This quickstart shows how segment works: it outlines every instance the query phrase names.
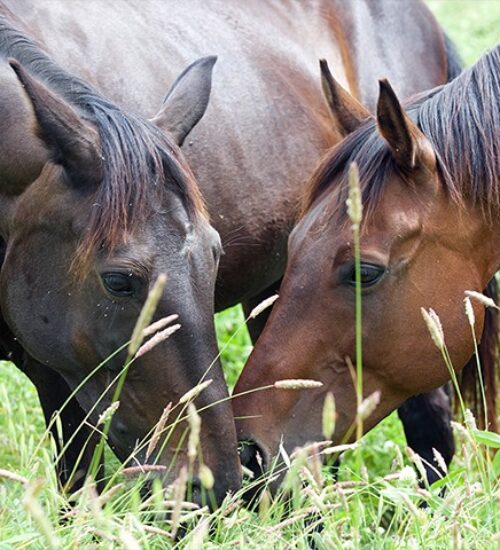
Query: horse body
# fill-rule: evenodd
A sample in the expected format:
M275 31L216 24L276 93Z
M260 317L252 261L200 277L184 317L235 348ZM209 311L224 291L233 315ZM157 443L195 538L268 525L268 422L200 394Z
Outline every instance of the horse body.
M6 259L2 269L2 312L28 356L23 364L37 386L47 419L89 370L128 339L146 291L135 271L146 272L151 284L160 271L169 273L169 281L159 306L159 314L179 312L184 329L142 359L129 374L109 437L118 455L125 459L152 427L169 399L175 401L202 378L216 352L212 318L212 293L220 245L200 212L193 216L186 204L190 200L201 211L187 165L171 141L141 119L153 116L174 76L196 57L215 52L219 57L210 107L184 144L183 152L193 170L224 246L215 292L217 309L250 299L280 279L286 262L286 240L296 218L306 176L326 149L341 138L331 119L318 86L317 58L329 57L338 79L370 106L374 104L377 89L371 75L390 75L402 95L446 81L447 63L443 34L425 6L419 2L406 5L402 14L399 2L355 2L348 11L342 1L224 3L220 2L158 2L72 2L70 12L66 1L57 0L44 4L11 0L0 6L2 54L18 59L17 76L6 64L1 67L2 116L0 130L5 138L0 145L2 237L7 241ZM93 267L83 282L70 280L71 262L87 227L89 214L97 206L87 180L97 188L100 173L95 113L88 112L88 101L110 115L133 125L123 149L133 160L150 151L134 150L134 135L143 133L164 152L168 182L185 179L187 188L167 189L149 214L133 216L121 241L106 257L96 241L89 257ZM240 473L236 458L236 440L220 366L216 361L209 376L215 381L197 400L198 407L221 402L204 413L202 450L216 476L219 501L227 490L238 486ZM79 424L110 379L114 365L94 377L73 401L67 429ZM103 271L123 269L123 260L140 291L130 304L103 294ZM81 158L97 159L97 166L80 161L76 180L62 149L54 151L53 127L63 120L63 134L77 127ZM37 42L58 64L54 65L25 44L18 34L9 42L9 23ZM88 82L124 109L123 114L84 85ZM141 180L132 188L130 198L149 192ZM183 79L178 85L181 100L192 93ZM175 454L180 435L160 459L164 461ZM40 375L48 364L58 384ZM162 112L154 120L168 132L175 132L176 126L162 125ZM58 66L82 78L82 82L62 73ZM207 69L200 79L206 93ZM51 394L56 386L62 390L57 397ZM172 98L164 101L167 115ZM69 456L68 474L75 464ZM178 104L171 113L178 117ZM425 70L414 71L423 62Z

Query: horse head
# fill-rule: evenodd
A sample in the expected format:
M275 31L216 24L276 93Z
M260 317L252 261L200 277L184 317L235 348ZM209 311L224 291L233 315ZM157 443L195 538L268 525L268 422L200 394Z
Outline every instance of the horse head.
M277 302L235 388L233 404L238 434L243 443L243 464L258 470L257 452L266 468L279 458L280 441L287 452L306 443L323 440L322 415L326 395L331 392L336 404L334 443L352 439L354 424L359 413L354 368L356 353L355 290L355 250L352 226L346 210L349 168L353 162L358 165L363 212L360 234L360 276L362 296L362 351L363 399L376 394L378 403L363 423L367 431L411 396L436 388L451 377L442 355L448 353L455 370L460 371L475 350L470 323L464 311L464 291L482 291L499 266L497 231L499 200L499 151L500 113L498 106L500 55L499 46L451 83L419 96L405 110L387 80L381 81L375 118L334 81L323 63L323 83L335 123L346 138L329 152L312 177L304 211L289 240L287 266ZM431 339L421 309L433 309L441 319L442 329L433 312L430 318L439 334L443 331L447 352ZM275 382L284 379L312 379L322 383L321 387L292 390ZM476 338L481 336L485 309L476 301L474 307Z
M10 115L2 134L2 212L1 233L7 247L0 277L1 310L9 326L27 353L42 365L61 374L94 424L110 403L126 357L126 346L149 292L162 273L168 281L156 307L155 320L176 314L180 330L131 363L109 431L109 442L120 460L143 463L148 460L164 465L170 481L186 461L186 409L178 400L205 379L213 380L193 401L200 412L202 425L197 451L214 473L216 499L220 502L228 490L239 488L240 478L234 423L218 355L213 320L213 295L221 244L217 232L211 227L194 177L178 147L204 113L208 103L214 57L197 60L177 78L157 116L150 122L124 112L79 80L64 74L38 77L12 59L13 73L4 79L4 87L14 93L5 95L1 104ZM160 441L151 456L146 456L147 439L170 401L173 407Z

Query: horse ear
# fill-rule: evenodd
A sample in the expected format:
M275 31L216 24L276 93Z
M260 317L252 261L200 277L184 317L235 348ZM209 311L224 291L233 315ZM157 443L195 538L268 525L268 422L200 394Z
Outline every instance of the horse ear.
M165 98L163 106L159 112L151 121L172 135L176 143L181 146L187 136L203 116L208 105L211 89L213 67L217 60L217 56L208 56L197 60L185 69L175 81Z
M432 145L417 126L404 111L393 89L387 80L379 80L380 90L377 108L377 119L379 131L389 145L398 165L405 170L412 170L420 164L424 164L430 167L435 165L435 157Z
M79 184L99 183L101 174L100 172L102 160L99 151L99 139L97 131L79 115L71 105L29 74L15 59L9 59L9 63L17 76L32 104L36 118L40 128L41 138L47 145L53 157L53 161L61 165L65 168L73 183Z
M362 122L371 117L371 113L336 81L333 76L325 59L321 59L320 64L322 89L330 111L333 116L339 130L343 137L353 132Z

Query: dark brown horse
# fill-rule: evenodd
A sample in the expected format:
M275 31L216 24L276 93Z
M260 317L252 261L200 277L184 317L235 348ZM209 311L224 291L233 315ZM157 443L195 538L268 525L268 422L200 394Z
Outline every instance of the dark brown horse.
M388 74L402 95L445 82L451 71L444 36L430 12L421 2L406 2L403 12L398 1L344 3L339 0L223 3L199 1L179 2L85 1L37 3L27 0L11 0L0 5L0 110L1 235L7 247L1 273L1 308L10 330L2 325L2 345L35 382L48 419L89 372L129 338L145 294L160 272L166 272L169 280L156 315L179 313L182 329L131 368L109 436L117 456L126 460L137 441L146 437L168 401L174 402L201 379L217 353L213 325L213 292L221 243L207 222L194 178L172 137L180 144L207 106L213 58L198 61L174 85L161 111L155 116L169 83L197 57L215 53L219 56L211 103L204 117L185 142L183 150L203 192L212 223L225 245L214 293L216 310L243 300L249 308L271 291L281 277L286 263L286 240L295 220L305 180L323 152L341 138L341 128L334 128L319 87L316 68L318 56L329 58L337 78L367 105L376 104L375 77ZM215 473L217 498L240 485L234 424L227 402L205 411L200 445L205 460ZM72 435L121 364L120 355L84 385L62 414L65 439ZM218 361L207 375L215 381L195 401L199 408L228 397ZM65 483L90 432L83 428L65 452L60 474ZM168 465L180 445L182 426L158 460ZM109 402L109 394L91 416L93 422ZM89 445L80 469L85 472L93 446ZM6 61L14 57L13 71Z
M183 327L178 334L137 361L130 370L108 438L118 457L125 461L153 427L169 400L175 402L200 381L217 355L213 323L213 293L220 248L220 237L210 225L197 185L178 147L206 110L215 58L209 56L194 63L177 79L152 123L120 109L88 84L64 71L21 31L22 24L6 11L0 22L0 50L11 59L2 69L2 209L2 235L6 245L0 278L2 311L10 330L2 329L2 345L36 384L47 420L58 410L87 375L128 340L148 291L160 273L168 273L168 286L156 311L160 317L176 312ZM213 384L199 395L196 406L205 409L201 453L217 479L216 493L219 500L239 486L240 478L234 424L221 370L218 363L210 374ZM90 463L96 439L83 422L87 413L94 424L109 404L114 388L106 389L120 371L125 356L123 352L110 360L84 384L61 414L65 441L70 444L59 466L61 482L68 482L87 439L91 439L79 464L84 473ZM185 424L178 425L158 459L167 466L176 455L183 464ZM144 461L145 446L135 453L135 459ZM219 436L228 441L224 449L219 446Z
M361 257L363 368L364 397L380 390L382 399L364 425L368 430L412 395L432 390L450 378L447 369L422 317L421 308L434 308L442 321L444 336L455 370L460 371L473 353L473 341L463 302L465 290L481 291L500 267L499 243L500 187L500 45L451 83L420 95L404 110L388 81L381 80L376 118L339 86L323 67L334 118L350 121L352 133L326 156L310 181L304 212L289 241L289 260L277 303L235 389L236 394L289 378L314 379L323 382L321 389L293 391L275 388L234 399L238 436L256 443L245 455L251 465L258 449L268 466L276 455L281 440L288 451L299 445L322 439L321 415L326 392L333 392L338 413L334 440L342 441L356 417L356 396L347 358L355 358L353 235L346 211L347 170L354 161L359 168L364 215L361 238ZM488 364L485 380L491 424L495 418L495 364ZM484 307L475 301L475 331L478 338L483 328Z

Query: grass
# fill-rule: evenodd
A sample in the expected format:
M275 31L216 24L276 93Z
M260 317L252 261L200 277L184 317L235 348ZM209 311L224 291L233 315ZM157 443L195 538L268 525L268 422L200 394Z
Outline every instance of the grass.
M182 511L181 516L192 529L177 544L183 548L306 548L313 538L319 548L482 548L500 546L498 507L500 494L498 481L500 452L494 460L486 448L498 446L498 439L476 431L472 425L456 424L457 454L447 478L424 491L418 487L413 468L415 458L406 451L404 438L398 418L394 413L360 441L359 449L345 452L337 484L333 483L327 470L315 468L317 450L302 451L287 476L291 502L287 515L282 500L273 500L265 493L257 511L248 511L239 504L237 496L227 501L220 511L210 515L205 511ZM144 502L139 495L140 485L137 479L119 475L119 485L98 497L90 484L83 492L68 520L60 521L65 502L57 490L52 459L52 444L47 436L35 389L22 374L9 363L0 362L0 468L15 474L19 479L0 479L0 550L14 548L160 548L173 546L167 511L171 509L157 487L149 501ZM500 2L493 0L431 0L429 5L457 43L464 59L470 63L500 39ZM252 347L244 326L241 309L236 307L215 317L227 382L232 387ZM324 531L315 530L320 515ZM443 498L440 490L446 481L447 491ZM113 467L120 471L116 460Z
M427 3L458 48L463 60L467 64L473 64L483 52L492 47L500 40L500 3L496 0L428 0Z

